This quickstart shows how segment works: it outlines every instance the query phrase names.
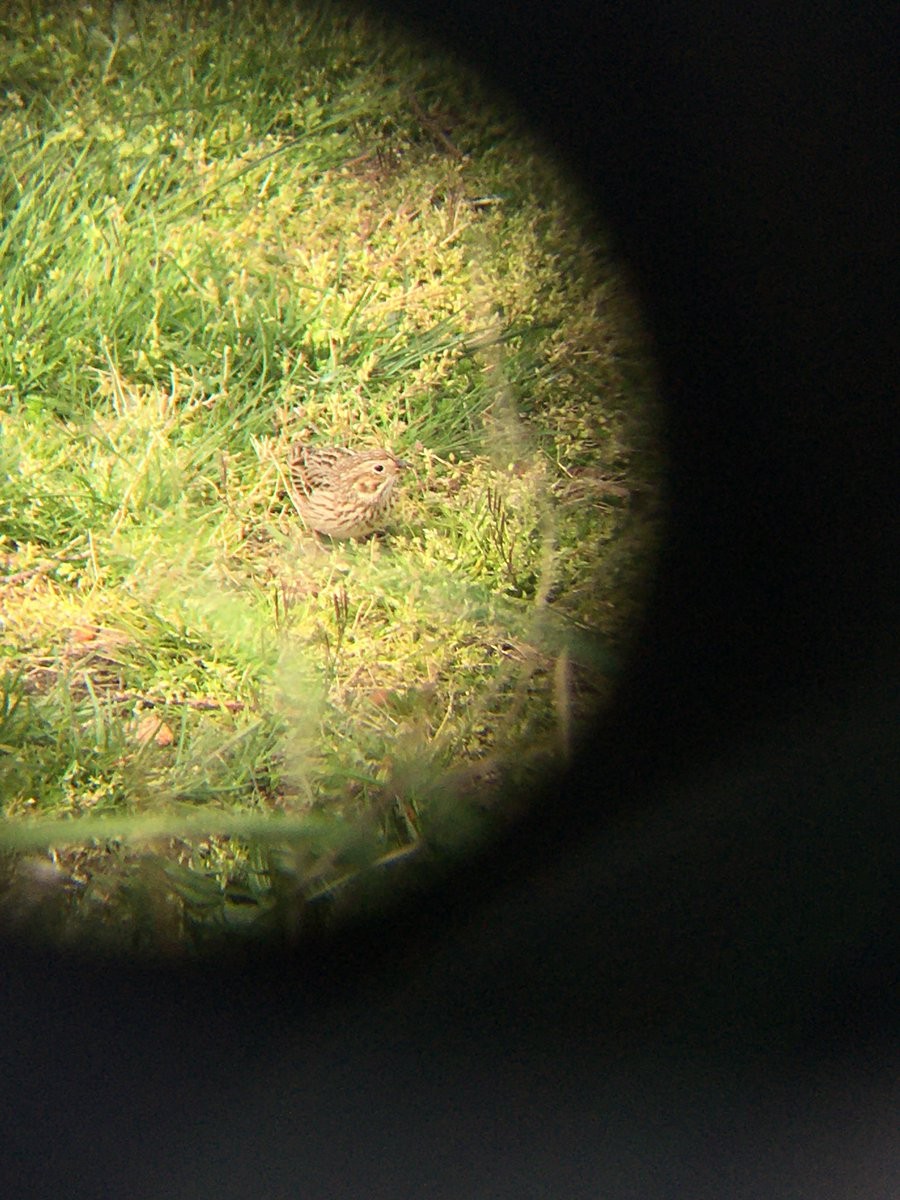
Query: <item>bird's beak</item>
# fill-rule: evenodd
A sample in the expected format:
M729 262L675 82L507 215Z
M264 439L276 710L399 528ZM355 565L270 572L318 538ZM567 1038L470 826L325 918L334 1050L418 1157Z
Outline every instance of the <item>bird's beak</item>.
M401 468L409 468L410 464L405 460L396 457L395 461L396 465Z

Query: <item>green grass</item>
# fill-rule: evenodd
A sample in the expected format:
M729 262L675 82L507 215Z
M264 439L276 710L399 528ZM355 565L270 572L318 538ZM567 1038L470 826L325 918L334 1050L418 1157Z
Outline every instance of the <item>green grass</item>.
M181 954L326 926L383 893L396 863L440 863L514 816L534 782L566 760L581 724L609 698L655 550L660 466L652 367L627 283L594 219L551 158L477 81L438 53L337 7L188 3L30 7L0 21L0 463L0 915L6 927L67 943ZM283 488L288 446L310 430L323 443L390 446L413 464L388 535L363 543L321 545L304 530Z

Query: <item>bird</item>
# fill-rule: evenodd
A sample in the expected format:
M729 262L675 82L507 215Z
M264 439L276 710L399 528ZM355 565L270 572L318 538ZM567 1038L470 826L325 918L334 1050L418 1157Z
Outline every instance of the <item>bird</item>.
M353 450L337 446L312 446L297 442L290 450L289 476L294 503L307 526L316 533L339 539L360 539L381 529L394 500L395 486L401 471L409 464L386 449Z

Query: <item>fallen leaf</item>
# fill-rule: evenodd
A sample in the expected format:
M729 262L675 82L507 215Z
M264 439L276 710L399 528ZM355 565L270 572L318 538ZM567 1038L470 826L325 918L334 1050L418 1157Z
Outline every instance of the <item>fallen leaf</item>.
M163 747L173 744L175 736L171 728L155 714L147 714L138 721L135 732L136 739L141 745L145 745L152 741L158 746Z

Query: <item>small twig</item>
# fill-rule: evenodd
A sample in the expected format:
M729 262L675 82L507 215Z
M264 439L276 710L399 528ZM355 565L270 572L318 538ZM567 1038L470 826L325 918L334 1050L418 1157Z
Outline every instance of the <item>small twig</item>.
M64 564L83 561L89 557L88 552L72 555L64 555L51 559L47 559L31 567L9 575L0 576L0 589L13 586L47 574Z
M351 168L364 163L372 159L376 156L376 152L372 150L368 150L352 158L345 160L343 164L344 168Z
M409 103L414 113L421 123L435 139L441 143L450 154L458 160L462 160L464 156L433 118L428 115L418 102L414 94L409 94Z
M112 692L107 698L112 704L140 703L150 708L178 706L200 711L210 711L223 710L233 713L244 711L247 706L244 702L233 700L219 700L184 697L167 698L150 696L137 692Z
M0 588L9 587L39 577L48 573L58 564L55 562L44 562L34 567L17 572L13 574L0 577Z

